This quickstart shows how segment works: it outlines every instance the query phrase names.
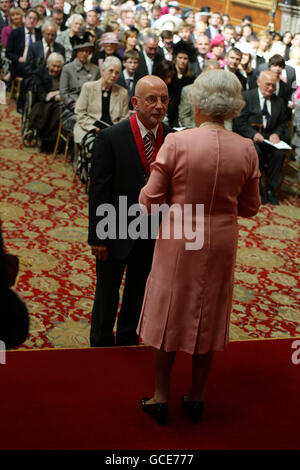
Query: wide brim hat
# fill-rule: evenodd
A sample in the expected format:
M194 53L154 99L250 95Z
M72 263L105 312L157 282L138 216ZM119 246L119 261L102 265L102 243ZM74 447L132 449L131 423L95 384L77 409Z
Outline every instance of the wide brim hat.
M85 48L92 48L95 46L92 43L88 42L82 42L84 43L76 44L73 48L74 51L79 50Z
M106 44L114 44L120 47L121 45L121 44L116 35L116 34L109 32L108 33L104 33L101 37L100 42L98 43L100 47Z
M84 48L93 48L94 46L90 41L90 36L89 32L85 32L82 36L78 36L80 37L74 35L71 39L71 42L73 46L73 50L78 50Z

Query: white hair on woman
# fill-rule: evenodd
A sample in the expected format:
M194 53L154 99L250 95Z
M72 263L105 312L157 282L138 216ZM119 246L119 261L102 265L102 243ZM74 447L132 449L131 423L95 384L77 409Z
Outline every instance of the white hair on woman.
M114 56L109 56L104 60L103 65L103 70L106 70L110 65L114 65L118 67L120 70L121 72L122 68L122 64L119 58L118 58Z
M54 52L50 54L47 60L47 65L54 62L60 62L63 67L64 63L64 58L61 54Z
M84 19L82 15L80 14L75 13L71 15L66 22L66 26L69 27L71 26L74 21L78 19L81 20L82 23L84 23Z
M241 96L242 87L239 80L234 73L228 71L214 69L216 70L208 70L200 74L195 81L189 95L191 104L196 108L201 110L205 114L215 120L229 120L239 115L241 110L245 104Z

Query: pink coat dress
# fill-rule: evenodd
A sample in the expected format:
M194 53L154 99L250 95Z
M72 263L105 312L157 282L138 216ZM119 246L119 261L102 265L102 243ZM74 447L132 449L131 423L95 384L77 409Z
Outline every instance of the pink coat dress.
M149 212L151 204L189 204L204 204L204 240L202 248L197 250L186 250L186 242L191 242L183 236L181 240L172 236L172 226L170 230L171 239L161 239L161 230L155 246L152 268L148 278L137 332L146 344L168 352L181 350L191 354L203 354L209 351L220 351L224 349L228 339L238 235L237 216L251 217L259 210L260 200L258 181L260 176L258 158L252 141L227 130L211 129L203 127L169 134L151 167L151 174L147 184L141 191L139 203L144 204ZM195 210L192 220L195 228Z

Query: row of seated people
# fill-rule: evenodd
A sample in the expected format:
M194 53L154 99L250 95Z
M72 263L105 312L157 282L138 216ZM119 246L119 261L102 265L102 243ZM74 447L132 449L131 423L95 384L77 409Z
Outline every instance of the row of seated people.
M170 103L167 117L169 125L174 126L190 127L194 125L185 87L192 84L195 79L204 68L203 64L210 56L209 67L223 67L237 75L245 92L245 101L250 89L259 89L257 79L261 70L268 69L275 72L277 77L275 87L272 91L272 100L274 91L283 98L284 113L280 113L280 119L290 110L292 94L297 83L295 69L290 66L285 66L285 61L282 55L274 54L268 62L256 60L258 66L249 72L249 67L245 67L245 55L249 59L254 58L249 49L242 52L243 47L230 47L225 53L225 39L217 35L210 40L206 34L199 34L194 44L189 36L174 43L174 31L164 30L159 37L156 30L145 30L138 47L123 51L123 71L121 62L112 61L107 69L113 69L113 79L105 79L106 72L103 66L107 58L114 57L119 60L121 44L114 32L101 34L100 49L95 59L94 45L85 36L73 48L72 56L76 55L75 59L64 65L60 76L59 95L54 100L62 99L62 118L65 127L74 134L74 139L77 144L82 145L83 138L92 131L96 134L102 126L101 121L112 124L129 116L130 97L134 92L134 87L137 80L148 73L160 76L169 85ZM274 190L278 183L278 170L274 178L273 169L267 179L267 194L262 193L262 199L275 204L277 200ZM121 97L127 97L126 110L123 105L116 109L109 104L115 100L113 91L118 83L128 90ZM289 140L285 116L284 119L285 134L277 134L273 122L267 119L269 128L266 137L275 134L285 140ZM262 116L264 111L262 106L260 112L257 108L255 119L248 119L251 124L259 122L263 123L266 118ZM223 44L223 54L218 58L214 53L219 47L220 39ZM164 59L164 51L167 47L172 54L172 61ZM273 163L261 158L262 164L261 169L263 172L266 166L271 167ZM93 84L82 86L87 82L98 80L101 74L101 80L97 86ZM243 135L244 130L239 126L234 124L234 129ZM95 100L95 90L101 95L102 89L102 100ZM52 25L47 25L43 30L43 39L47 42L45 31ZM272 106L267 101L267 111L272 114ZM189 108L188 112L183 112L184 108ZM34 44L28 47L32 51ZM280 79L284 71L284 80ZM121 106L123 100L117 100ZM162 47L158 47L161 39ZM186 116L190 120L187 125ZM129 29L130 34L135 29ZM185 29L190 32L190 28Z

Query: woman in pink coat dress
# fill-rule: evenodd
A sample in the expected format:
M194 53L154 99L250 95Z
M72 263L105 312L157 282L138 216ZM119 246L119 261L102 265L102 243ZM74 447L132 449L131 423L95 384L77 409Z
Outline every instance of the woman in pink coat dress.
M154 253L152 268L147 282L142 310L137 331L145 343L154 347L155 389L153 397L142 399L142 407L145 412L155 417L159 425L167 422L169 386L171 373L176 351L184 351L192 355L192 384L188 395L183 397L182 404L195 422L199 421L204 408L203 400L204 389L215 351L223 351L227 343L232 303L233 279L238 237L237 216L252 217L258 212L260 202L258 183L260 174L257 154L252 141L225 129L223 121L238 116L244 104L242 99L240 82L233 73L222 70L211 70L201 74L194 83L190 96L197 128L169 134L151 167L151 174L147 184L141 191L139 202L149 213L153 204L159 205L165 202L170 208L170 236L162 228L169 218L164 215ZM192 215L188 215L188 205L194 209Z

